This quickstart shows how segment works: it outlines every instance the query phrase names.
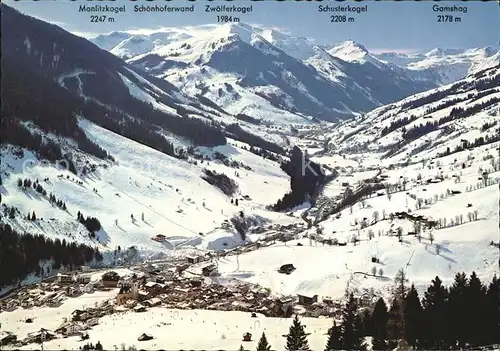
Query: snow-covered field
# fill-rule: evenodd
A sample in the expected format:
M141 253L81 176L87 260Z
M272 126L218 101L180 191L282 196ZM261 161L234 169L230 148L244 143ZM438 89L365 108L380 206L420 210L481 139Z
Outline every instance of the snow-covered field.
M161 307L157 307L141 313L129 312L118 313L101 318L98 325L87 332L92 343L100 341L105 349L113 349L124 344L128 347L134 345L139 349L162 349L237 350L242 343L246 349L255 349L263 331L266 335L268 340L273 349L284 349L286 339L282 335L286 335L293 319L277 318L267 318L261 315L253 319L249 313L199 310L174 310ZM73 311L86 305L90 307L96 302L105 300L105 296L83 296L69 300L59 308L43 308L35 310L19 310L2 313L2 328L24 337L30 332L44 328L53 330L63 323L64 318L69 318ZM331 319L321 318L303 318L302 322L306 327L306 332L312 333L309 337L309 346L315 350L323 349L327 338L326 333L332 324ZM76 349L87 341L81 342L79 337L75 336L48 341L43 344L44 349ZM136 339L144 333L154 336L152 340L140 342ZM242 338L245 332L252 333L252 341L243 343ZM20 349L32 350L40 347L40 345L30 344ZM24 323L25 318L33 318L33 323ZM115 292L107 292L109 296Z

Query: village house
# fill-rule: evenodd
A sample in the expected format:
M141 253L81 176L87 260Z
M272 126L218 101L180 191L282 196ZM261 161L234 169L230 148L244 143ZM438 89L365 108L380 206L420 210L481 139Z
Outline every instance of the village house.
M202 272L203 276L210 276L217 272L217 268L213 263L202 268Z
M9 302L8 300L4 309L6 311L12 311L16 309L18 307L16 302L13 300L9 300Z
M77 275L76 282L79 284L85 285L91 282L91 276L89 275L79 275L78 277Z
M116 297L116 305L121 306L119 305L124 305L127 301L128 300L136 300L138 299L139 291L139 283L136 281L129 285L125 285L121 287Z
M200 287L202 286L202 282L204 282L200 279L193 279L189 281L191 282L190 283L192 287Z
M147 310L147 309L144 305L138 304L138 305L134 307L134 312L138 312L138 313L142 312L146 312Z
M202 261L202 257L200 256L187 256L186 259L189 264L194 264L198 263Z
M165 292L165 284L158 283L154 282L147 282L143 287L146 291L150 297L154 297L164 292Z
M99 319L97 318L91 318L86 321L87 326L90 327L98 325L99 321Z
M143 290L139 290L138 293L138 295L137 300L140 301L144 301L149 299L150 297L148 292Z
M72 286L70 286L66 288L66 292L67 296L71 297L75 297L80 296L82 292L81 291L79 288L76 288Z
M59 273L57 276L57 283L61 285L68 285L73 284L74 280L72 275Z
M43 341L48 341L52 340L56 338L55 334L49 331L42 328L38 331L33 332L29 333L28 334L25 340L25 342L30 343L40 343Z
M152 307L157 306L161 304L161 300L158 298L151 298L151 299L144 301L143 304L148 307Z
M318 302L318 295L309 296L301 294L297 294L298 298L298 303L301 305L311 305Z
M84 328L80 325L76 323L66 323L62 325L62 326L55 330L56 332L64 335L65 337L77 335L80 335L82 331Z

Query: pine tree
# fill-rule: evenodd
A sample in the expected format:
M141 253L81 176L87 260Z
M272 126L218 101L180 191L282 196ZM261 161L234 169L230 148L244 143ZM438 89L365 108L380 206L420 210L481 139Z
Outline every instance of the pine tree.
M242 346L244 345L240 345L239 351L245 351L244 347Z
M304 326L302 326L298 318L298 315L296 315L290 328L287 337L286 345L285 349L288 351L309 350L307 338L307 334L305 333Z
M422 302L424 309L425 320L423 325L425 326L425 341L424 348L438 348L442 349L449 338L448 335L448 326L447 309L448 291L442 284L442 282L437 275L425 293Z
M472 345L477 346L484 345L486 337L485 332L486 328L484 316L486 307L486 289L477 276L475 272L473 272L470 277L466 290L467 307L466 312L466 317L468 322L467 335L469 341Z
M449 296L448 305L450 328L450 339L452 342L452 347L464 348L467 340L467 330L469 327L468 323L463 323L463 313L468 310L468 303L466 293L468 282L466 275L463 273L457 273L453 283L449 290Z
M362 325L361 318L356 314L357 310L357 305L352 293L351 293L347 302L344 307L342 314L343 315L343 319L341 331L341 342L344 349L351 350L365 350L366 346L364 343L364 339L362 333Z
M328 331L328 338L327 343L324 351L339 350L344 349L342 348L341 339L341 329L340 327L336 325L336 321L334 319L333 325Z
M489 285L485 301L486 306L484 320L485 318L486 332L485 330L487 340L486 344L496 344L500 343L500 333L497 331L500 330L500 280L495 275Z
M32 221L35 221L37 218L34 210L31 218Z
M423 311L418 294L416 290L414 285L412 284L408 293L405 299L404 308L405 338L411 346L416 347L421 336L421 331L423 327Z
M390 340L391 342L395 342L399 340L404 339L405 334L404 319L404 300L398 298L394 298L388 312L387 333L387 340Z
M381 297L375 305L371 318L373 327L372 350L387 350L387 344L386 340L387 336L387 328L388 314L387 307L383 299Z
M271 350L271 346L269 345L266 337L264 332L263 332L261 337L258 343L257 350L258 351L267 351Z

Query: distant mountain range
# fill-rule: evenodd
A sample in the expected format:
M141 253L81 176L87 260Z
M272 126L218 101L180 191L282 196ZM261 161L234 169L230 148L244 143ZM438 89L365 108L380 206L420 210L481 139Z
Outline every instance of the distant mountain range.
M201 94L231 113L243 113L259 119L290 122L312 117L325 120L344 119L419 92L458 80L475 71L495 64L499 58L499 51L491 48L464 50L450 50L436 49L426 54L407 55L394 53L372 54L363 46L352 41L330 46L320 45L309 39L295 36L260 26L239 24L210 25L110 33L90 39L95 44L132 64L156 76L167 80L188 94Z

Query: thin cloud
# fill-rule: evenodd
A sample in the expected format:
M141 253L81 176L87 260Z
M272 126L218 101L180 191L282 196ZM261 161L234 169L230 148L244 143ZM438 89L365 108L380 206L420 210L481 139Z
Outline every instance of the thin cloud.
M103 33L91 32L87 32L71 31L70 33L76 36L81 37L87 39L88 39L94 38Z
M418 50L405 48L406 49L398 48L374 48L372 49L368 49L370 53L378 54L387 53L409 54L416 54L420 52Z

